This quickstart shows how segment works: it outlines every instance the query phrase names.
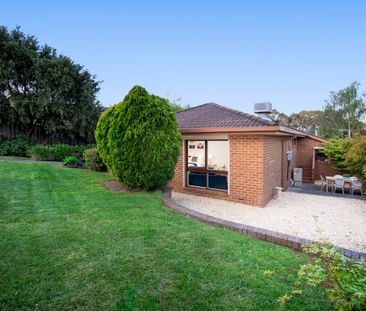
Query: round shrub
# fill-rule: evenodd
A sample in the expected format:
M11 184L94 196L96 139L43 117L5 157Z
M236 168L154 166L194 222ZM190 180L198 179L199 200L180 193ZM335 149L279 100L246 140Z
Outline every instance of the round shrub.
M106 170L106 166L105 165L99 156L97 148L89 148L84 151L83 156L84 164L86 168L96 171L104 171Z
M122 102L113 107L110 111L105 113L98 124L96 134L97 146L102 159L117 177L129 188L148 189L154 189L163 187L173 177L175 165L179 155L180 145L180 135L175 116L167 100L150 94L143 88L139 86L134 86Z

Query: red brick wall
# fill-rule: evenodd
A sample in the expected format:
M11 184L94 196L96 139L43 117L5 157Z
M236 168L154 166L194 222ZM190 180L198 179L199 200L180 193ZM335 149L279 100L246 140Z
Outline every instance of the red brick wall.
M184 173L185 161L184 157L185 153L185 145L183 140L182 139L180 153L175 169L174 176L169 182L167 186L173 189L175 191L181 192L183 190L184 186L184 177L185 171Z
M278 137L264 137L264 204L267 204L273 197L275 193L275 187L281 187L281 181L282 167L281 163L282 159L282 138Z
M313 147L317 147L321 145L321 142L315 140L308 137L303 137L305 138L298 138L298 148L297 167L299 167L303 168L303 181L311 183L313 180L313 172L312 168L313 154Z
M338 174L342 176L343 172L339 170L332 168L332 163L327 161L316 161L315 164L314 176L314 180L320 180L320 176L321 174L324 178L327 176L333 176Z
M236 201L252 205L264 206L265 202L263 194L264 174L264 140L263 136L242 136L229 136L230 146L230 195L229 193L230 199Z
M229 191L227 192L197 188L189 187L185 187L185 174L184 169L185 165L184 158L185 152L183 143L182 145L180 157L176 166L174 178L170 181L168 186L175 191L202 195L234 201L251 205L263 206L270 201L274 193L274 187L281 186L281 169L282 139L278 137L247 135L229 135L230 158L229 179Z

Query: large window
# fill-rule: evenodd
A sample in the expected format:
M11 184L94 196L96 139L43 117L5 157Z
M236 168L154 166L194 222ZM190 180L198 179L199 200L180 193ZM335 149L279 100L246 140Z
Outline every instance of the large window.
M228 184L227 177L229 162L229 146L227 140L198 140L194 141L186 141L187 159L187 186L192 186L223 190L228 190Z

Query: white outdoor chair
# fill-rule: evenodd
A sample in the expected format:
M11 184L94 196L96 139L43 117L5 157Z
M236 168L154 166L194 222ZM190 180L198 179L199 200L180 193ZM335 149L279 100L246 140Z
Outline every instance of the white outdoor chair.
M337 189L341 189L344 195L345 191L344 193L344 181L343 177L341 178L335 178L335 181L333 187L334 187L333 189L333 193L335 193Z
M354 191L355 190L360 191L360 192L363 197L362 184L358 179L353 179L351 185L351 195L353 195Z
M321 184L321 190L322 192L324 188L326 188L327 183L323 176L321 175L320 174Z

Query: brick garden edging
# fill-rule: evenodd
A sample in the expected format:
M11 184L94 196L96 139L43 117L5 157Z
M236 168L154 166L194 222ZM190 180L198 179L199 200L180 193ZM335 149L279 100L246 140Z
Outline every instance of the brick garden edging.
M169 208L173 209L179 213L190 217L203 223L219 226L239 232L246 235L251 236L264 241L284 246L298 251L302 251L302 245L307 244L314 243L314 241L265 229L263 229L222 219L198 212L183 206L172 199L171 193L171 189L165 188L163 192L163 203ZM366 253L359 252L343 248L339 248L346 257L366 261Z

